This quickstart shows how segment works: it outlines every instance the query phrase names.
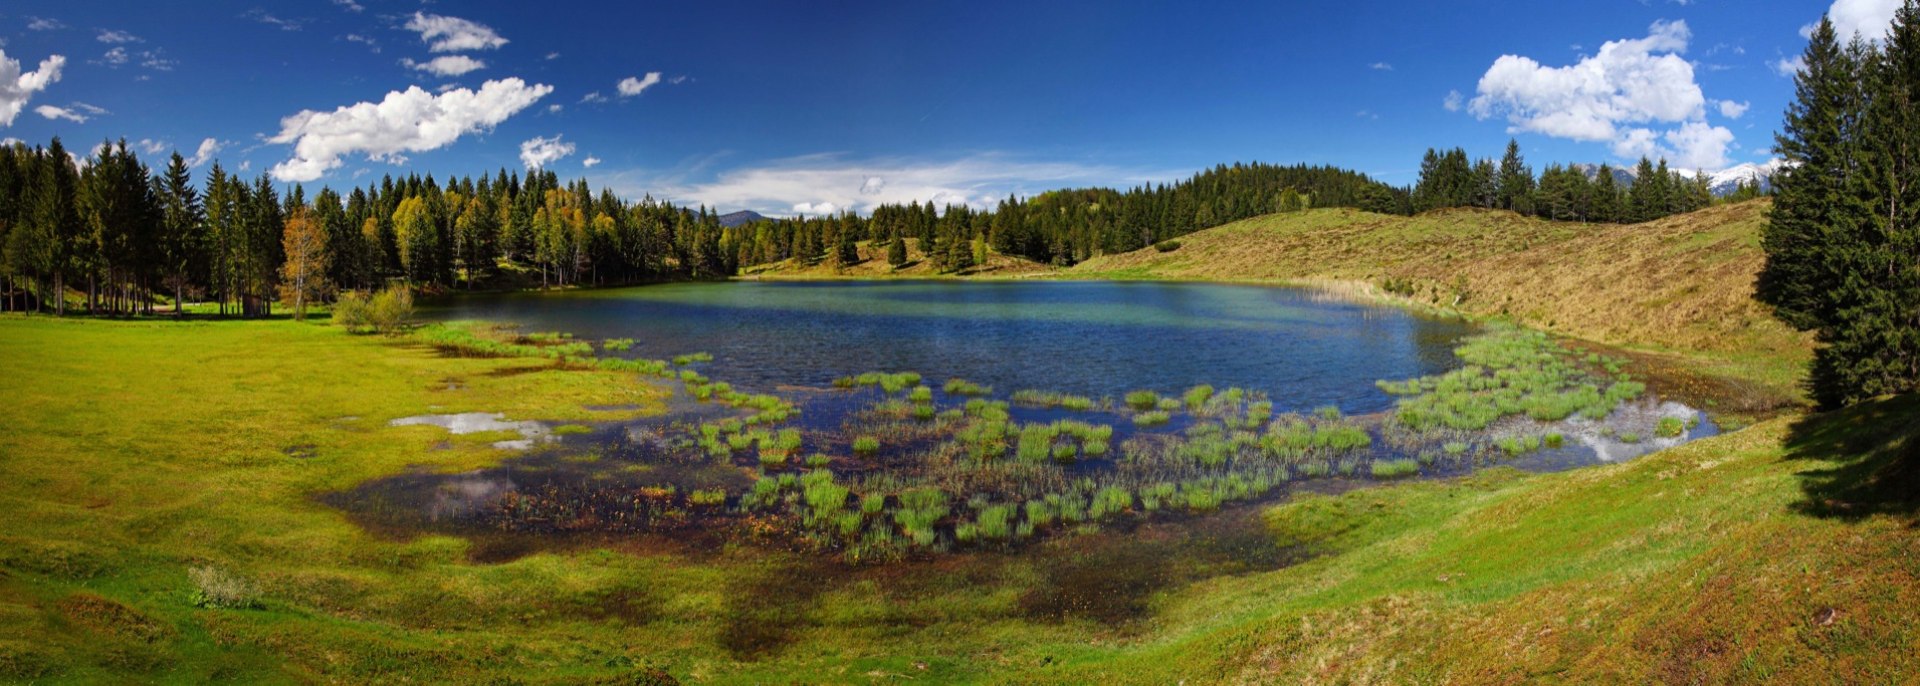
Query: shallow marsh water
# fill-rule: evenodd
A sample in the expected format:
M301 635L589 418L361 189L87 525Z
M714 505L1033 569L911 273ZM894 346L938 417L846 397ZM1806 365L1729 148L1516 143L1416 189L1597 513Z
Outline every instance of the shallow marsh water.
M848 483L912 473L941 440L890 439L880 454L856 456L851 444L871 407L903 396L872 388L833 388L834 379L871 371L916 371L923 375L933 408L958 416L970 397L944 393L943 382L956 376L991 388L988 398L1005 399L1019 389L1038 389L1099 398L1099 406L1083 411L1013 405L1004 409L1014 426L1068 420L1111 426L1115 458L1131 440L1175 436L1221 417L1176 411L1164 426L1136 427L1121 397L1140 388L1175 397L1191 386L1237 387L1272 401L1276 416L1333 407L1375 433L1374 445L1352 451L1353 463L1412 457L1414 450L1385 439L1378 426L1396 400L1373 382L1440 374L1463 366L1452 349L1479 326L1333 299L1299 289L1204 284L856 282L680 284L616 290L465 298L430 311L435 319L513 322L525 332L561 331L584 341L631 338L631 350L598 354L658 359L705 351L714 359L684 366L742 389L779 394L800 410L782 426L798 429L805 438L795 457L766 473L801 473L800 456L830 454L827 468ZM1032 619L1122 621L1142 615L1153 592L1190 580L1277 567L1304 553L1275 546L1254 508L1227 505L1214 514L1161 513L1068 527L1015 547L955 545L969 554L918 556L908 565L861 565L815 554L801 540L753 533L765 515L739 506L762 472L750 450L717 460L691 446L700 426L747 414L723 404L693 401L677 381L665 414L592 426L589 432L561 437L539 422L504 423L496 416L407 418L401 422L519 430L527 443L504 442L497 447L529 450L497 467L458 474L414 473L383 479L323 497L369 528L398 537L441 532L467 537L476 561L499 561L542 550L595 546L679 555L769 571L768 585L823 578L950 592L943 584L1019 581L1021 613ZM1503 458L1491 449L1420 467L1420 476L1443 478L1495 463L1544 472L1622 460L1717 432L1712 422L1690 407L1658 398L1656 389L1599 421L1574 417L1547 426L1514 417L1486 428L1485 439L1553 430L1565 443ZM808 597L775 595L775 607L739 609L745 619L727 647L743 657L777 649L783 638L766 632L773 614L803 613ZM1302 491L1339 491L1370 483L1363 470L1284 482L1249 501ZM1059 480L1105 479L1127 469L1119 460L1086 458L1058 465ZM1653 425L1667 416L1687 423L1679 436L1655 437ZM708 488L730 494L724 503L693 504L685 495ZM948 524L940 540L953 543L958 532Z

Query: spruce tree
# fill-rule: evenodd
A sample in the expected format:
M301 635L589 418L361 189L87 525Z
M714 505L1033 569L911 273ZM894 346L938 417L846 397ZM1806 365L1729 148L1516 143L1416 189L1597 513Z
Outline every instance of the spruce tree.
M1767 259L1756 281L1756 298L1772 308L1776 317L1803 331L1820 326L1825 295L1836 285L1837 276L1828 269L1824 253L1829 229L1844 218L1837 215L1843 178L1851 154L1844 136L1853 69L1838 43L1830 21L1823 19L1815 28L1803 56L1805 67L1795 78L1795 99L1789 106L1780 132L1776 135L1775 148L1786 164L1773 178L1776 198L1768 226L1762 232L1762 243Z
M1525 165L1516 141L1511 138L1499 166L1499 207L1524 214L1532 212L1532 196L1534 188L1534 181L1532 170Z
M165 171L155 179L156 193L160 199L162 211L161 240L162 267L171 281L176 317L183 316L182 302L190 277L203 266L207 246L204 218L197 190L191 184L190 172L183 157L175 150Z
M1920 89L1920 9L1910 0L1898 12L1883 49L1859 40L1841 49L1828 20L1817 26L1804 56L1807 67L1796 80L1796 96L1775 145L1788 164L1775 179L1776 202L1762 241L1767 260L1758 280L1756 297L1773 308L1778 317L1797 328L1813 330L1820 345L1808 377L1811 394L1823 408L1841 407L1882 395L1920 390L1920 219L1915 211L1920 178L1920 149L1916 149L1916 97Z
M906 237L896 233L889 242L887 257L888 263L897 270L908 263L908 254L906 246Z

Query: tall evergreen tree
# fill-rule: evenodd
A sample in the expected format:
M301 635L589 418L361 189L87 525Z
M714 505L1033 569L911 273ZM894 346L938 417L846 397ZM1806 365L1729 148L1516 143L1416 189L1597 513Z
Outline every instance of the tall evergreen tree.
M1840 407L1884 394L1920 391L1920 217L1914 206L1920 182L1920 155L1915 108L1920 96L1920 3L1908 0L1899 8L1883 48L1858 40L1841 49L1829 20L1817 25L1804 56L1807 67L1796 79L1796 101L1790 105L1775 146L1788 164L1775 179L1776 205L1762 239L1767 258L1757 285L1757 297L1790 325L1815 331L1820 346L1809 374L1810 393L1823 408Z
M162 210L160 252L162 256L162 267L170 278L175 317L184 316L183 301L190 279L203 269L207 250L204 217L197 189L192 186L190 172L183 157L175 150L165 171L154 179L155 193L159 198Z

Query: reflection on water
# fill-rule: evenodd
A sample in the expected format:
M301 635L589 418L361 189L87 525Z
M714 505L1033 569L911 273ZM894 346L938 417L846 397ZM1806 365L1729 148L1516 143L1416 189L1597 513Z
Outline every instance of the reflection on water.
M966 283L942 282L730 283L675 284L555 294L519 294L464 297L427 312L438 319L478 319L521 323L526 331L567 331L583 339L634 338L631 355L656 359L703 350L716 356L700 372L760 393L786 386L826 387L837 377L877 370L921 372L934 387L955 376L993 387L1000 398L1020 389L1044 389L1099 398L1144 389L1173 394L1201 383L1266 392L1281 412L1333 405L1352 415L1389 409L1392 399L1373 390L1373 381L1435 374L1456 366L1450 348L1476 328L1460 321L1419 316L1399 309L1328 300L1301 289L1237 285L1088 282Z
M468 413L412 416L390 421L391 426L405 426L424 425L441 427L456 435L500 431L512 431L520 434L522 439L493 442L495 449L522 450L532 447L535 443L552 440L553 436L549 428L537 421L505 421L502 413Z

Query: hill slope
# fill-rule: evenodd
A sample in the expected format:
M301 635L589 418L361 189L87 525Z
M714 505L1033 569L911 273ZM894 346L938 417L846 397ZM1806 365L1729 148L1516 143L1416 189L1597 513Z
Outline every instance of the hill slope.
M1454 208L1405 218L1346 209L1323 209L1244 220L1181 237L1176 251L1146 250L1094 258L1063 273L1070 278L1187 279L1343 284L1479 316L1508 316L1534 327L1602 343L1681 353L1715 373L1760 382L1778 391L1791 391L1811 350L1810 339L1777 322L1752 297L1752 283L1763 261L1758 238L1771 202L1765 199L1715 207L1637 225L1549 222L1502 211Z

